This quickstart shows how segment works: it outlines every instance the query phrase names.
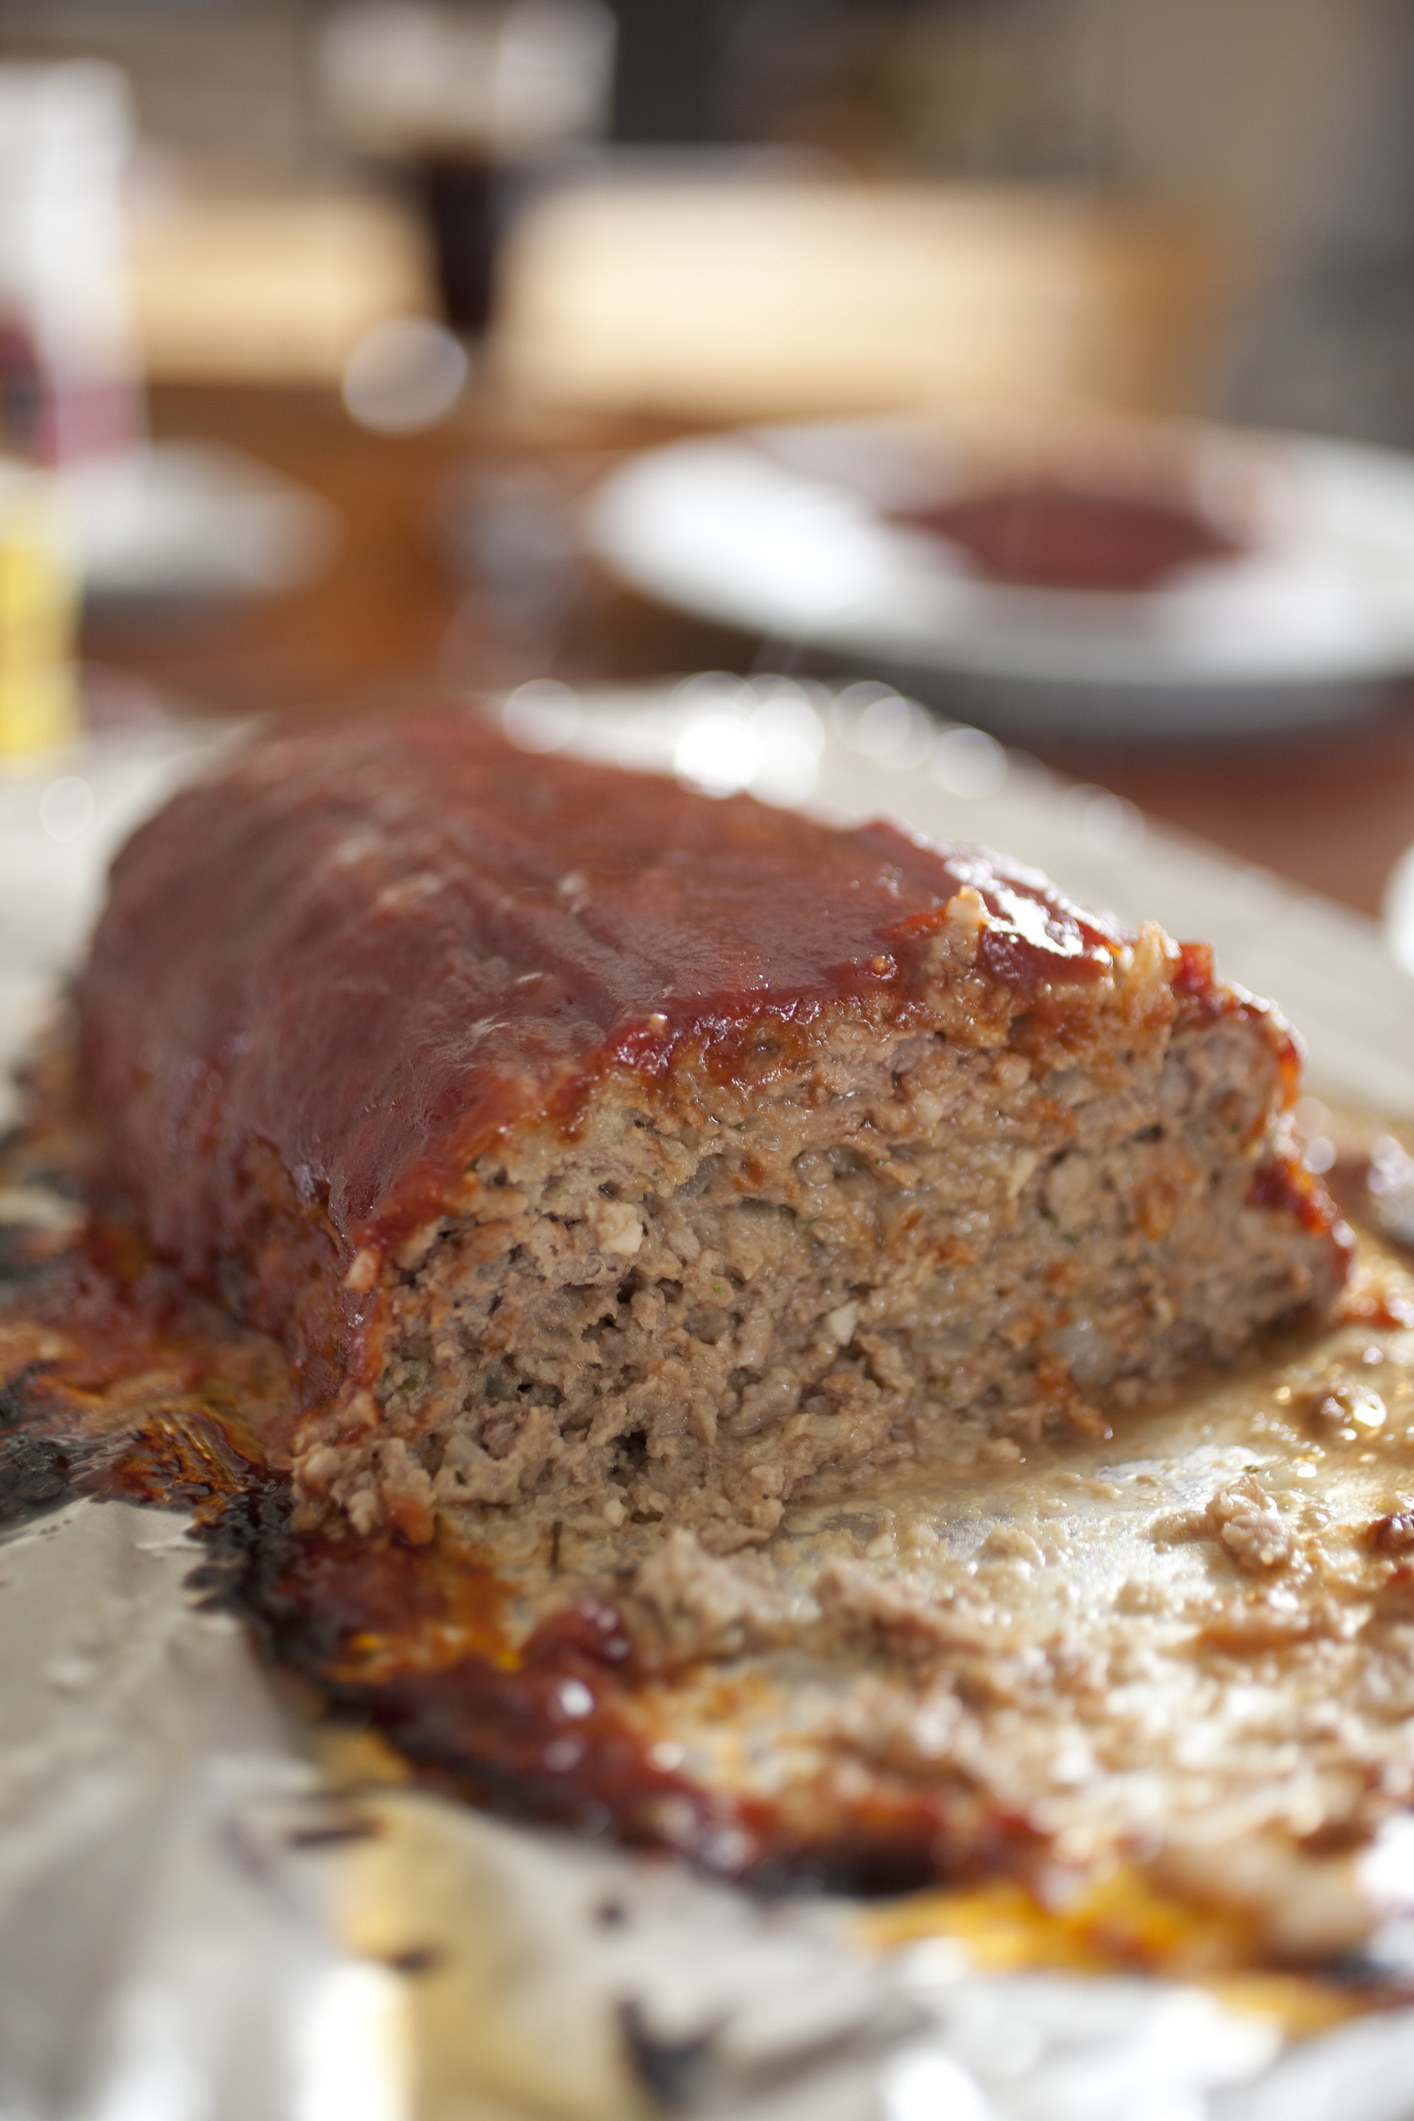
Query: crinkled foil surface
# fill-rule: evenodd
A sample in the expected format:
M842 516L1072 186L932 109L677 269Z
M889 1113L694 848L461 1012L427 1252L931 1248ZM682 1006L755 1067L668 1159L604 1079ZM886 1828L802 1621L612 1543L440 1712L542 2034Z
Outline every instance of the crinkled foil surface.
M977 1973L953 1941L871 1952L846 1901L760 1903L663 1861L505 1824L405 1787L362 1784L290 1726L231 1617L202 1609L184 1581L199 1556L174 1513L82 1500L10 1536L0 1555L0 2121L624 2121L657 2113L797 2121L1392 2121L1414 2115L1414 2011L1385 2012L1298 2043L1200 1990L1152 1979ZM987 796L948 798L907 765L850 755L833 736L820 748L814 795L857 812L893 810L925 828L1011 847L1044 864L1076 893L1218 938L1223 966L1305 1014L1325 1083L1367 1103L1414 1111L1414 1004L1363 925L1151 833L1139 850L1034 769L1013 766ZM90 918L107 849L207 747L187 732L157 726L92 749L95 823L83 842L55 850L39 826L40 779L0 788L0 1057L19 1052ZM691 710L665 696L600 704L580 738L629 762L660 763ZM1385 1950L1406 1948L1396 1912Z

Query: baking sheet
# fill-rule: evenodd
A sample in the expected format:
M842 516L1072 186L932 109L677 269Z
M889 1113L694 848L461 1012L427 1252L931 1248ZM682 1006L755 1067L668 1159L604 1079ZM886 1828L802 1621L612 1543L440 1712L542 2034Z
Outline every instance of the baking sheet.
M1414 2111L1414 2012L1394 2012L1285 2049L1274 2022L1172 1982L980 1973L945 1939L882 1955L865 1948L848 1902L762 1904L661 1861L507 1825L403 1787L348 1784L349 1763L318 1766L275 1702L232 1620L198 1610L182 1582L196 1556L179 1516L81 1501L4 1543L0 1571L0 2118L102 2121L510 2121L513 2116L622 2117L672 2111L775 2121L914 2121L996 2115L1027 2121L1317 2121L1394 2121ZM968 732L943 731L876 687L843 698L770 678L582 700L541 687L512 699L508 716L521 735L808 801L840 816L888 812L943 836L983 839L1045 866L1079 896L1218 940L1220 968L1279 996L1306 1029L1321 1084L1344 1097L1409 1116L1414 993L1368 925L1157 831L1098 791L1077 791ZM0 941L0 1041L18 1051L49 987L78 947L111 841L205 754L207 738L171 727L147 734L140 763L116 744L6 797L5 873L28 909ZM91 788L89 822L64 841L45 826L44 790L66 774Z

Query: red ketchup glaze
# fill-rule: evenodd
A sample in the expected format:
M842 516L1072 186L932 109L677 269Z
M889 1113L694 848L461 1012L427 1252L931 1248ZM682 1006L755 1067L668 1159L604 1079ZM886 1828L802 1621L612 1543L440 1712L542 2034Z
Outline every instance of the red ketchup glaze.
M1293 1158L1266 1163L1255 1173L1246 1195L1249 1206L1281 1212L1313 1233L1331 1233L1333 1221L1330 1200L1321 1182L1299 1161ZM1337 1238L1347 1246L1354 1242L1344 1223L1336 1222L1334 1228Z
M454 1198L467 1163L522 1118L545 1115L569 1127L588 1086L615 1065L660 1079L683 1049L699 1049L722 1082L734 1082L763 1023L803 1035L826 1006L899 1016L920 1003L929 941L962 885L977 889L987 909L978 966L1023 998L1102 976L1124 937L1072 907L1035 874L970 850L947 851L881 823L844 834L743 797L718 802L665 779L522 753L465 711L428 711L334 728L293 728L257 741L217 781L182 794L121 853L79 996L81 1066L103 1147L102 1186L135 1206L160 1256L267 1328L287 1332L300 1290L333 1288L360 1247L380 1257ZM338 1316L309 1311L291 1348L304 1397L321 1399L368 1360L376 1303L340 1290Z
M1240 1016L1264 1022L1269 1043L1277 1061L1281 1077L1285 1110L1293 1105L1298 1094L1304 1050L1295 1035L1272 1008L1242 988L1216 978L1211 945L1185 941L1177 946L1177 963L1170 982L1179 1004L1178 1023L1182 1028L1206 1026L1226 1017Z
M1241 989L1219 981L1214 973L1211 945L1188 942L1180 944L1172 985L1179 1002L1180 1025L1207 1025L1222 1017L1238 1015L1265 1019L1282 1084L1284 1109L1290 1111L1298 1094L1303 1051L1295 1036L1268 1007ZM1354 1257L1354 1236L1347 1224L1337 1214L1326 1186L1289 1150L1267 1158L1255 1171L1247 1192L1248 1205L1288 1216L1305 1230L1327 1237L1338 1281L1345 1281Z
M964 494L939 505L899 512L893 519L962 549L983 578L1006 585L1078 592L1136 593L1158 588L1173 575L1200 562L1230 560L1244 551L1243 543L1194 506L1180 499L1103 489L1063 479L1038 479Z

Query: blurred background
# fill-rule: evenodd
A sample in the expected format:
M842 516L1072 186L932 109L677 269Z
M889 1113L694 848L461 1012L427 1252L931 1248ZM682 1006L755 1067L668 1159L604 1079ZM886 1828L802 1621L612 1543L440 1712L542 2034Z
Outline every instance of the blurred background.
M1414 374L1414 14L1397 0L424 0L6 0L0 15L0 755L31 776L83 735L168 709L213 717L459 690L779 672L890 684L1251 861L1377 915L1414 831Z

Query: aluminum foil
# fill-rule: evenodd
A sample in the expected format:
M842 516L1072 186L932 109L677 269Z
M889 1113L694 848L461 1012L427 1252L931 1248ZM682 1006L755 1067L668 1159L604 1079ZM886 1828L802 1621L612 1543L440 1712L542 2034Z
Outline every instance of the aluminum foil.
M1373 2018L1286 2050L1270 2022L1232 2012L1198 1989L1143 1979L975 1974L951 1942L873 1954L853 1942L847 1902L760 1903L661 1860L506 1824L404 1787L341 1787L318 1771L275 1703L235 1621L199 1608L183 1584L197 1554L178 1515L84 1500L15 1535L0 1548L0 1716L0 2114L15 2121L480 2121L542 2116L588 2121L667 2113L748 2121L942 2121L1392 2121L1414 2112L1414 2011Z
M977 1973L958 1945L940 1940L885 1954L867 1949L846 1901L762 1903L661 1860L500 1822L329 1758L280 1706L233 1619L202 1609L184 1582L199 1556L178 1514L80 1500L0 1544L0 2121L622 2121L662 2114L768 2121L1392 2121L1414 2115L1414 2011L1393 2011L1298 2044L1200 1990L1158 1980ZM1201 933L1205 903L1232 902L1235 874L1150 830L1124 846L1047 776L1007 762L989 794L950 797L903 755L892 765L826 731L818 699L800 692L787 719L799 745L816 716L813 790L940 829L1037 852L1075 886L1122 908L1154 883L1158 913ZM42 785L6 795L5 882L31 885L24 919L7 887L0 940L0 1045L17 1052L54 977L78 945L110 843L204 748L168 727L75 767L93 795L88 825L66 842L45 834ZM1414 991L1394 988L1372 933L1249 874L1241 888L1282 917L1265 925L1277 954L1299 951L1304 995L1324 977L1325 1076L1356 1097L1406 1075ZM601 712L593 740L658 761L710 706L661 697ZM1265 981L1249 927L1248 978L1287 993L1280 962ZM1407 1939L1394 1923L1381 1948L1408 1963ZM1051 850L1075 822L1070 870ZM977 826L965 834L950 813L971 801Z
M196 1611L181 1587L196 1555L181 1519L164 1512L82 1500L10 1538L0 1556L0 2044L0 2112L13 2117L88 2116L137 2121L276 2121L319 2113L330 2062L320 2044L341 1968L327 1920L327 1865L300 1859L302 1825L328 1806L312 1771L291 1746L233 1619Z

